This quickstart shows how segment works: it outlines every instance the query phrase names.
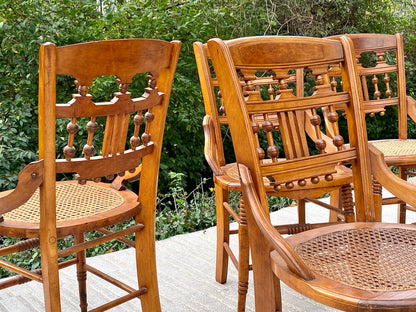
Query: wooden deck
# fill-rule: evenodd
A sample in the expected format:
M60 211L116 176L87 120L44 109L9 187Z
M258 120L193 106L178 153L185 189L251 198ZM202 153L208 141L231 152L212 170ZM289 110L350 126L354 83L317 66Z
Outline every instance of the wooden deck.
M206 230L174 237L157 242L157 262L160 294L163 311L168 312L235 312L237 305L237 275L234 267L229 267L229 277L227 283L222 285L215 282L215 249L216 229L213 227ZM43 311L43 296L41 284L35 282L31 282L26 284L0 291L0 311L26 312L31 311ZM133 286L135 285L135 269L130 264L134 257L132 248L121 251L87 259L92 264L99 263L100 267L109 267L108 273L118 276L125 275L124 279ZM60 279L61 283L62 311L78 311L78 292L75 277L74 268L70 267L61 271ZM294 292L283 285L283 304L284 311L306 311L310 312L327 311L338 311L321 305ZM99 288L96 276L88 275L89 308L98 305L102 297L111 298L121 291L110 286L103 289ZM296 221L296 207L288 207L272 214L273 223L287 223ZM328 211L315 206L306 210L308 222L318 222L327 219ZM141 311L138 299L129 302L110 311ZM396 222L396 208L393 206L383 209L383 222ZM247 312L254 312L254 298L252 286L250 287L247 302ZM416 222L416 213L408 213L408 223Z

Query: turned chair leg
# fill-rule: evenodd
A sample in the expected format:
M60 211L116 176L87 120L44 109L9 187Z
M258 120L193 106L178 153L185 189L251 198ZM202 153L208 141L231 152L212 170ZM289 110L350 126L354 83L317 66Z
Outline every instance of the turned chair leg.
M341 194L342 200L342 207L344 214L345 218L345 222L355 222L354 204L352 192L352 188L350 184L344 184L346 185L342 185L341 190L342 196Z
M88 304L87 301L87 293L86 282L87 278L86 263L86 253L84 249L76 254L77 262L77 277L79 290L80 306L82 312L86 312ZM80 244L84 242L84 233L77 233L74 237L74 244Z
M240 219L239 230L239 250L238 273L238 312L244 312L245 310L247 292L248 292L249 266L249 241L247 224L247 220L243 198L241 196L240 201L240 208L239 215Z
M227 278L229 257L224 246L229 244L229 215L226 211L224 207L224 202L228 203L229 199L228 192L219 186L220 185L215 184L216 208L217 234L216 262L216 281L222 284L226 282Z
M382 187L380 183L377 180L373 179L373 197L375 212L375 216L376 222L381 222L382 218ZM399 215L400 213L400 208L399 210Z

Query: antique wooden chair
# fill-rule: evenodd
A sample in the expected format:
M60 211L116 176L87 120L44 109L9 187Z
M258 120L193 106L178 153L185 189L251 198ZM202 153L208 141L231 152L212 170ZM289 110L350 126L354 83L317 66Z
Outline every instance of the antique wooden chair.
M206 113L203 124L205 136L205 157L213 172L216 200L217 236L216 278L219 283L225 283L227 278L228 264L229 258L238 270L238 311L244 311L248 286L249 268L249 245L246 215L243 201L241 200L238 214L229 205L229 191L242 192L236 162L227 163L224 153L223 140L221 133L221 126L225 127L228 123L227 116L218 91L218 84L211 66L209 52L206 45L195 41L194 48ZM274 190L268 195L289 197L298 201L298 224L281 225L277 227L281 233L292 234L329 224L306 224L305 203L310 201L329 209L335 217L332 221L340 220L350 222L355 221L351 190L352 175L350 169L344 166L338 166L338 171L333 182L326 185L308 182L305 186L294 185L290 188L284 188L279 191ZM276 97L279 81L267 74L245 81L240 81L247 104L256 100L263 95L269 98ZM296 68L291 75L287 77L286 83L293 84L296 88L296 95L300 97L304 96L304 68ZM230 246L230 234L238 234L238 260ZM323 133L319 133L320 138L326 141L325 150L337 150L331 139ZM330 205L315 198L331 192ZM230 230L229 216L238 222L238 230ZM277 130L280 125L276 116L269 116L270 121ZM316 129L308 126L307 131L312 138L316 136ZM263 115L259 114L255 118L260 123L264 123ZM265 184L271 183L266 179Z
M272 36L244 38L227 41L216 39L208 40L208 46L218 81L227 114L242 183L253 264L256 311L281 311L280 280L298 292L327 305L347 311L416 311L415 265L413 260L416 255L414 244L416 233L414 226L401 224L387 225L375 222L369 152L357 70L350 39L344 36L339 41L313 38ZM283 238L270 222L267 195L271 190L287 187L290 183L303 185L305 180L312 179L321 184L330 183L339 163L350 164L353 174L356 216L359 223L346 223L314 229ZM334 152L324 152L320 141L315 142L320 154L311 154L306 144L305 123L310 123L315 127L320 128L320 108L327 107L329 120L337 130L338 116L333 106L343 104L347 115L349 145L343 145L344 139L337 133L334 137L334 144L340 148ZM272 100L258 100L248 104L244 98L240 81L252 79L252 72L266 72L273 74L274 79L282 81L281 94ZM282 136L286 160L280 160L264 161L262 150L275 146L273 140L258 142L259 132L267 132L268 138L274 129L267 127L260 128L252 117L260 112L266 121L269 115L277 115L279 119L279 130ZM313 95L301 99L293 95L283 82L288 76L288 71L299 66L309 69L316 82ZM416 191L416 187L409 184L397 177L386 168L383 157L372 152L374 166L381 166L384 170L374 170L375 177L397 196ZM344 92L333 92L328 74L328 67L340 63ZM305 111L312 111L311 118L305 120ZM412 205L416 205L416 199L414 195L408 200ZM271 181L269 186L264 183L265 177Z
M0 265L20 275L0 281L0 289L31 280L43 283L46 311L61 311L58 269L74 264L77 268L81 311L87 311L86 276L88 271L123 289L127 294L92 310L103 311L140 296L143 311L160 311L160 306L156 273L154 232L155 228L155 208L160 155L166 115L172 83L181 43L142 39L129 39L92 42L59 47L47 42L41 45L39 59L39 160L28 165L20 173L17 188L0 194L0 235L26 238L20 242L0 249L1 256L41 246L41 270L31 271L2 260ZM85 249L114 239L118 239L136 248L136 260L139 289L134 288L86 264ZM115 86L119 83L110 101L94 103L89 90L95 77L111 76ZM66 104L56 104L57 75L68 75L74 77L78 92ZM56 158L55 128L56 118L67 120L68 141L63 151L58 152L62 157ZM58 251L58 239L73 234L74 245ZM140 173L140 183L138 195L125 187L125 182L134 179ZM117 232L107 227L135 218L133 225ZM75 181L56 182L56 173L74 173ZM88 241L84 241L84 233L93 230L101 232L104 236ZM138 86L142 80L147 86L134 95L127 88L134 81ZM115 175L119 176L111 183L100 182L101 177L111 180ZM75 256L70 260L58 263L58 259L71 255ZM135 233L135 241L124 236Z
M398 166L399 176L404 180L416 174L412 171L416 165L416 140L408 138L408 118L416 122L416 101L411 97L406 95L405 66L404 62L403 39L401 34L392 35L378 34L351 34L347 35L353 42L363 96L364 111L371 117L367 118L367 122L372 122L376 113L383 117L388 109L397 117L397 126L398 132L395 139L387 139L390 133L380 133L379 139L370 141L385 155L386 164ZM382 198L382 188L378 182L374 181L376 205L376 215L377 221L381 221L381 206L395 203L399 203L398 216L398 222L406 223L406 209L416 211L413 207L407 205L402 201L396 198ZM340 35L328 38L339 39Z

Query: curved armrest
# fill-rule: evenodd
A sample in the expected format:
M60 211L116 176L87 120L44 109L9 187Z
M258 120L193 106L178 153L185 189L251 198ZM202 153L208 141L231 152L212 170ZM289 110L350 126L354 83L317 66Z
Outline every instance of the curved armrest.
M416 207L416 186L400 178L393 173L388 167L385 162L383 153L370 143L368 145L370 155L371 167L374 178L385 188L394 195L405 202L415 207Z
M128 183L136 181L140 179L140 178L142 167L141 163L135 170L134 172L125 171L125 175L121 176L117 176L113 181L111 185L112 188L118 190L124 190L126 186Z
M407 112L410 118L415 122L416 122L416 100L411 97L412 96L408 96L406 97L407 107Z
M286 263L290 270L305 280L310 280L314 279L314 275L299 257L293 249L274 227L264 213L259 199L256 193L255 189L249 170L246 166L239 164L239 169L243 190L243 194L245 198L245 204L249 206L256 222L264 237L269 243L279 254Z
M205 158L215 176L219 176L224 175L219 165L217 158L216 141L215 137L213 123L210 115L205 115L203 121L204 136L205 138L204 152Z
M42 159L29 164L20 171L18 175L18 183L15 189L9 192L4 196L0 198L0 219L2 214L4 214L20 206L30 199L33 194L42 183L43 181L43 167L44 163Z

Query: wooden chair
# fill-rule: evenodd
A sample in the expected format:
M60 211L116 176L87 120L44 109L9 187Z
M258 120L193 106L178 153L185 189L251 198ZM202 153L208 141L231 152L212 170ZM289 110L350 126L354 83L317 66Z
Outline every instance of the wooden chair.
M244 311L248 287L249 271L252 267L249 263L249 244L246 214L243 201L241 201L237 214L229 204L229 191L242 192L236 163L227 163L225 158L221 128L228 125L227 115L218 90L218 82L210 64L210 57L207 45L195 41L194 48L206 113L203 124L205 136L205 157L213 172L216 200L217 238L216 273L216 280L220 283L225 283L227 279L229 258L238 271L238 311ZM298 224L281 225L277 227L280 233L287 234L292 234L329 224L306 224L305 202L309 201L329 209L335 217L332 221L344 221L351 222L355 221L351 189L352 176L350 169L344 166L338 166L338 172L331 183L325 185L308 182L306 186L292 185L294 186L268 192L269 195L287 197L297 200L298 206ZM276 96L280 81L268 75L261 76L254 76L248 80L240 80L246 102L249 103L260 98L262 94L271 99ZM303 97L304 89L304 68L297 68L286 78L286 83L293 84L296 88L296 96ZM230 234L238 234L238 260L230 246ZM319 132L320 139L325 140L326 144L325 150L337 150L331 139L323 133ZM331 196L329 205L322 201L315 199L329 192ZM230 215L238 224L238 230L230 230L229 219ZM270 121L276 129L280 128L277 116L269 116ZM315 128L308 126L307 131L312 138L318 135ZM264 116L260 114L255 117L258 123L265 124ZM269 180L265 179L266 186L270 184Z
M413 247L416 230L414 226L401 224L386 225L375 221L369 153L357 71L350 39L344 36L338 41L318 38L268 36L245 38L226 41L215 39L208 41L208 47L216 74L227 114L240 174L247 217L253 266L256 312L281 311L280 280L298 292L322 303L346 311L416 311L415 263L416 251ZM341 224L314 229L283 238L270 222L267 195L271 190L287 187L290 183L303 185L309 179L324 185L332 183L336 168L339 163L350 163L353 174L356 216L362 222ZM327 116L336 130L339 116L332 106L345 104L348 125L349 145L342 144L344 140L338 133L333 138L338 150L334 152L323 152L321 140L314 143L320 154L311 154L306 143L305 122L319 129L321 125L320 108L327 107L329 112ZM247 104L241 89L240 79L248 80L251 72L270 72L275 79L282 81L282 92L273 100L258 100ZM279 130L282 136L286 160L280 160L271 156L272 161L264 161L262 151L274 146L272 140L258 142L259 132L265 132L269 138L274 130L268 126L260 128L252 117L259 113L263 114L265 121L271 114L279 117ZM316 81L313 95L301 99L293 95L283 82L288 76L288 71L299 66L307 68ZM416 187L406 183L387 170L383 157L372 152L375 177L397 196L416 191ZM334 64L340 64L344 91L333 92L327 69ZM311 118L305 119L305 111L311 111ZM414 195L408 200L412 205L416 204ZM264 184L265 177L271 181L270 186ZM376 165L384 169L378 171Z
M181 43L142 39L130 39L92 42L59 47L47 42L41 45L39 59L39 160L28 165L20 173L17 188L0 194L0 235L26 238L17 244L0 249L1 256L41 246L41 270L30 271L0 259L0 265L20 275L0 281L0 289L31 280L43 283L46 311L61 311L58 269L74 264L77 268L81 311L87 311L86 279L88 271L123 289L127 294L92 310L103 311L140 296L143 311L160 311L155 258L155 208L160 155L166 115L172 83ZM136 260L139 288L135 289L87 264L85 249L116 239L136 248ZM93 84L93 79L100 76L114 76L119 86L109 102L94 103L88 88ZM71 75L75 80L78 92L66 104L56 104L57 75ZM68 140L64 150L57 153L64 156L56 158L55 128L56 119L67 119ZM132 95L128 89L134 78L149 85L138 94ZM74 236L74 246L58 251L57 240L69 235ZM136 177L140 172L140 184L138 195L124 186L126 182ZM115 233L107 227L132 219L136 222L131 226ZM75 181L56 182L56 173L75 173ZM84 241L84 233L93 230L103 233L102 237L89 241ZM99 182L102 176L111 180L115 175L119 175L112 184ZM58 263L59 258L75 255L73 259ZM135 232L135 241L124 237Z
M416 122L416 101L411 97L406 95L405 66L404 62L403 39L401 34L392 35L378 34L349 34L348 36L353 42L362 91L364 110L368 115L374 117L376 113L383 117L387 108L397 114L398 125L397 139L387 139L384 133L376 140L371 141L385 156L386 164L398 166L399 176L404 180L416 174L410 170L416 168L416 140L408 138L408 118ZM416 210L397 198L382 198L382 189L378 181L374 181L376 205L376 221L381 221L381 206L395 203L399 203L398 216L398 222L406 223L406 209L413 211ZM361 61L363 56L367 62L364 66ZM341 36L334 36L330 39L339 39ZM368 64L368 59L373 60L373 64ZM372 122L373 118L367 118L367 122Z

